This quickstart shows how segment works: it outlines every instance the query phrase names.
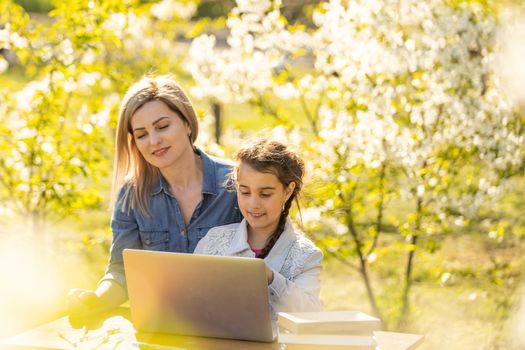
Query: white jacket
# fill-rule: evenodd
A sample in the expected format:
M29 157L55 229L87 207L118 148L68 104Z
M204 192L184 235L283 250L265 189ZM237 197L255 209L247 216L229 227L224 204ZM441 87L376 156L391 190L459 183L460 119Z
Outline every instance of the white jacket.
M311 241L302 235L295 232L291 222L288 218L283 232L267 256L264 260L266 264L274 273L274 280L269 286L269 297L272 310L272 317L276 317L277 312L319 311L322 307L319 297L321 262L324 254ZM242 222L213 228L199 241L194 253L199 254L228 256L255 257L255 253L251 250L247 240L247 223L244 219Z

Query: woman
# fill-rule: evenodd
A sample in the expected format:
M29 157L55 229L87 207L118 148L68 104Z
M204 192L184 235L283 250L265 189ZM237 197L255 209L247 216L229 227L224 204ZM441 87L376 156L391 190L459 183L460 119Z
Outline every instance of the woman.
M115 164L113 184L114 211L111 223L113 238L110 250L110 257L106 272L95 290L74 289L68 294L70 315L84 315L117 307L128 298L124 273L122 251L126 248L192 253L198 242L212 227L241 221L242 217L238 208L235 194L224 187L231 166L225 162L211 157L193 146L198 134L198 122L191 102L177 83L169 78L143 78L128 90L121 105L116 133Z

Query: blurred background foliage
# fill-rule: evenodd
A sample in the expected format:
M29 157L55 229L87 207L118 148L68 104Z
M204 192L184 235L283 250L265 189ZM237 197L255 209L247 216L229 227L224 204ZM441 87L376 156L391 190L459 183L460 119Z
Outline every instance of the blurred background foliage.
M509 349L512 345L515 315L525 261L524 180L523 175L525 119L523 99L508 93L501 67L523 41L506 43L505 25L516 24L518 34L522 17L507 17L521 12L519 1L460 0L404 1L224 1L164 0L16 1L0 0L0 277L0 338L63 314L65 293L72 287L93 288L104 269L111 239L108 204L113 151L113 136L120 99L127 87L145 74L172 74L192 95L203 127L197 143L210 153L229 158L244 139L254 136L271 136L293 145L307 161L309 175L300 213L295 211L295 220L326 253L322 282L322 295L327 309L355 309L380 315L388 329L426 333L425 349ZM510 69L518 79L522 70Z

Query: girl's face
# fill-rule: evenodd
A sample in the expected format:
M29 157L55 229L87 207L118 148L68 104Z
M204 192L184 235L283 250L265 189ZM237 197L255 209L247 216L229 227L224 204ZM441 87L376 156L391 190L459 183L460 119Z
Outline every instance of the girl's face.
M242 214L247 221L249 233L268 236L272 234L277 227L283 207L286 201L292 193L296 185L292 181L286 188L273 173L260 172L254 169L247 164L241 163L237 175L237 181L238 185L237 192L238 203Z
M172 110L162 101L151 101L146 103L139 109L135 113L131 119L131 124L134 140L139 151L147 162L157 167L161 170L175 164L185 152L192 149L189 139L190 128L177 113Z

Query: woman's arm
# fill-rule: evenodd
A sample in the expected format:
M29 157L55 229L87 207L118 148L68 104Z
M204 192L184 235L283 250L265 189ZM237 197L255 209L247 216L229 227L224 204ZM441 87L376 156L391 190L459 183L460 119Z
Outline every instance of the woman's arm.
M75 288L70 291L67 297L68 311L71 316L87 316L111 309L117 307L127 300L127 289L124 271L122 251L127 248L133 248L138 249L142 248L138 230L138 226L134 213L131 211L122 210L122 199L126 188L123 188L120 193L115 208L111 222L111 228L113 236L110 252L110 257L105 274L97 286L96 290L91 290Z

